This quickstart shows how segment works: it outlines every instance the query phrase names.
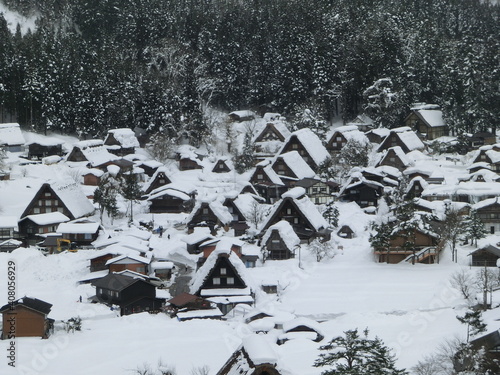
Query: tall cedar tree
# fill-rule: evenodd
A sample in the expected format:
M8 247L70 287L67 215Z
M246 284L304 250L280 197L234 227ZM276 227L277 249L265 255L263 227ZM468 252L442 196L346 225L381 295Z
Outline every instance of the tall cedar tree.
M124 176L121 192L124 198L130 202L130 217L129 221L133 223L133 203L137 201L140 197L142 193L141 189L138 183L136 175L132 174L129 174Z
M384 345L383 341L377 337L374 339L368 339L368 331L366 328L361 336L358 332L358 329L350 330L344 332L345 336L340 336L333 339L326 345L321 346L320 350L329 352L320 354L318 359L315 361L314 366L319 367L329 366L331 368L321 373L324 375L349 375L353 374L360 375L404 375L408 373L404 370L400 370L395 367L395 358L390 349Z

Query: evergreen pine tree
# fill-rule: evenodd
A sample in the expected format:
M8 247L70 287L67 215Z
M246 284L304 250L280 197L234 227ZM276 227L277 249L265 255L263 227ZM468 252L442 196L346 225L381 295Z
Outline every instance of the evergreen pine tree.
M477 240L486 237L486 230L484 224L480 218L475 210L471 210L470 214L466 217L464 223L465 229L467 236L467 238L471 240L477 248Z
M338 225L338 221L339 213L338 209L333 200L330 200L325 206L323 213L323 217L327 220L331 227L336 228Z
M137 201L140 197L142 193L136 175L132 174L125 175L122 186L121 192L124 198L129 201L130 205L130 215L129 222L132 223L133 221L133 203Z
M249 130L245 134L243 149L241 153L237 152L235 156L233 157L233 161L236 172L243 173L253 167L254 159L254 146L252 142L252 134Z
M369 339L367 329L360 335L357 329L344 331L345 336L340 336L333 339L326 345L321 346L320 350L329 352L320 354L313 366L320 367L329 366L329 369L323 372L322 375L346 375L350 374L363 375L404 375L408 373L404 370L397 369L395 363L395 358L390 349L379 338Z
M469 342L470 336L474 336L478 334L486 331L487 325L483 322L482 318L482 314L481 310L469 310L462 316L455 317L462 323L467 325L467 342Z

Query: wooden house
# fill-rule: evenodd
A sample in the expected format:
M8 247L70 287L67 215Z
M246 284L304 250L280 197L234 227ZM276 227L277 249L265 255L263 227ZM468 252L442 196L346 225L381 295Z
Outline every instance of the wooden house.
M484 146L480 147L473 157L472 164L480 163L487 163L492 171L499 172L500 170L500 150L496 149L494 145Z
M396 146L384 151L382 156L380 160L377 164L377 166L388 166L396 168L400 171L403 171L414 164L412 162L398 145Z
M305 190L299 187L295 187L283 195L282 199L273 206L269 215L260 232L264 234L272 225L277 223L282 220L288 221L299 238L303 241L308 241L316 237L330 238L330 231L328 228L328 224L316 207L305 194Z
M240 258L235 253L228 249L217 249L210 254L203 265L197 270L190 287L190 293L206 298L210 301L216 303L223 314L227 314L236 304L240 303L253 304L252 291L247 279L246 270L245 266Z
M405 118L404 122L405 126L412 128L415 131L423 138L427 140L433 140L440 137L448 136L449 130L443 119L442 112L437 105L421 103L413 107L409 115Z
M172 317L178 317L179 320L188 320L194 318L198 318L202 316L206 318L214 318L214 314L206 314L206 312L213 312L212 303L204 298L188 293L182 293L167 301L166 312ZM219 309L216 316L220 318L222 314ZM184 314L188 312L192 314ZM197 314L194 312L200 312Z
M161 187L153 191L147 199L150 204L149 209L150 213L174 213L189 212L193 209L195 198L194 192L186 192L173 188L169 188L170 185L167 186Z
M297 151L300 155L313 171L317 171L320 164L330 157L329 153L323 145L319 137L308 128L304 128L292 133L283 146L279 153L282 154L292 151Z
M101 169L91 168L93 169L88 169L82 173L83 181L83 185L90 186L97 186L99 185L104 174L104 171L100 170Z
M492 145L496 143L496 135L490 132L486 132L482 131L484 132L477 132L473 134L467 139L469 147L473 149L475 149L485 145Z
M285 373L279 370L278 357L276 353L265 337L258 335L251 335L244 338L241 346L236 350L222 367L215 375L230 375L234 374L249 375L280 375Z
M46 234L55 232L60 224L69 221L69 218L60 212L52 212L52 213L29 215L23 218L18 222L19 232L19 237L26 241L27 244L34 245L41 240L41 236Z
M76 220L62 223L60 223L55 232L61 234L63 239L66 239L79 246L90 246L91 243L96 240L99 234L101 227L100 223L85 219Z
M266 203L273 203L280 199L282 194L288 190L288 188L271 166L266 160L257 165L255 170L250 178L250 182L255 188L259 195L265 199Z
M428 187L428 183L422 177L418 176L414 178L408 183L408 184L406 192L406 197L409 199L416 198L420 198L422 194L423 191Z
M354 125L355 126L361 131L366 133L367 132L373 129L373 120L367 115L363 113L357 116L352 120L347 123L346 126L350 126Z
M167 173L167 169L164 167L158 167L150 179L144 184L143 189L143 190L145 194L150 194L152 191L169 184L173 182L171 180L168 176Z
M67 162L85 162L84 164L90 168L95 168L104 169L113 161L119 159L119 157L109 152L105 147L102 140L88 140L84 141L81 141L74 144L72 150L68 154L66 158Z
M280 178L287 186L292 187L300 180L306 178L312 178L316 176L316 174L303 159L297 151L292 151L290 152L284 153L277 156L272 164L272 168Z
M278 260L294 258L300 246L300 239L294 231L293 228L289 222L285 220L281 220L275 224L271 225L264 234L261 240L261 244L263 252L265 255L266 259Z
M497 262L500 257L500 248L492 245L488 245L475 250L468 255L471 257L470 265L477 267L497 267Z
M491 234L496 234L500 232L500 204L497 197L493 198L486 199L477 203L472 206L472 209L475 210L479 218L483 223L487 232Z
M370 142L371 143L377 144L381 144L386 137L390 134L390 129L386 128L377 128L367 131L365 134Z
M372 207L378 207L378 201L383 195L384 187L381 183L363 178L360 179L352 179L339 191L339 200L346 202L356 202L361 208Z
M318 322L311 319L302 317L287 321L283 325L283 329L284 333L278 337L278 344L282 344L291 339L302 338L310 339L315 342L319 342L323 340L324 336L321 332Z
M217 228L222 228L226 231L229 231L229 226L233 218L227 209L220 202L216 201L207 202L205 201L198 201L196 204L190 214L185 221L188 228L188 233L192 233L195 227L208 227L213 235L217 233Z
M143 169L144 170L144 174L151 178L159 168L163 166L163 163L160 162L155 160L148 160L138 163L138 167Z
M108 150L112 153L116 155L123 156L130 154L134 154L136 148L140 147L139 142L133 130L126 128L116 129L108 130L108 133L104 141L104 144Z
M182 241L186 243L186 248L189 254L198 254L202 252L201 245L209 240L215 239L210 233L209 228L195 228L194 232L190 234L183 237Z
M249 227L247 223L247 216L249 216L251 208L247 202L249 201L253 201L258 204L253 197L248 195L246 196L240 197L237 195L227 196L222 205L227 208L232 217L230 224L230 228L234 229L234 235L239 236L244 235Z
M19 123L2 123L0 126L0 147L6 151L13 152L20 152L24 151L25 139L21 131Z
M6 304L0 308L0 313L2 313L3 322L2 331L2 339L11 339L25 337L35 337L48 338L53 326L54 319L47 318L53 305L44 301L35 298L23 297L11 303ZM14 326L14 332L12 329Z
M108 266L106 263L110 260L118 256L119 256L119 254L115 252L108 252L104 250L97 255L90 259L90 272L95 272L99 271L108 270Z
M218 159L214 166L212 170L213 173L226 173L230 172L234 169L233 168L232 164L229 159L225 158L222 158Z
M346 126L343 126L336 128L329 138L326 144L326 149L332 154L336 154L340 152L343 148L349 141L353 141L357 142L362 145L369 145L370 142L366 135L358 129L358 127L354 125L350 125Z
M93 282L92 285L96 287L96 297L99 302L111 305L116 305L120 306L120 311L121 315L128 315L147 311L151 313L158 312L162 309L165 299L156 297L156 289L154 285L146 281L139 278L134 278L122 275L110 273L104 277Z
M284 142L286 138L290 137L290 132L284 123L280 121L274 122L267 122L265 126L257 135L254 140L254 143L261 143L278 141L279 142Z
M315 178L305 178L296 182L295 186L304 188L308 197L316 204L325 204L332 200L335 195L339 192L340 186L337 182L333 181L325 181Z
M28 159L41 159L45 157L54 155L61 156L64 154L62 146L64 142L62 140L55 138L45 138L42 140L27 142L28 150Z
M496 374L500 373L500 332L498 329L481 336L473 339L469 341L469 346L474 353L483 353L481 357L481 367L483 372L486 373ZM469 373L474 371L471 366L472 362L466 355L464 357L459 350L454 355L454 359L453 366L456 373Z
M58 212L63 214L72 220L78 218L91 215L95 210L93 205L86 197L78 184L71 182L67 183L59 182L49 182L41 185L39 189L35 193L32 199L28 204L21 216L23 218L29 215L34 215L54 212Z
M181 157L179 160L179 170L182 171L198 169L202 169L203 167L197 159L192 157Z
M5 240L14 238L18 231L18 221L16 217L14 216L2 216L4 215L0 216L0 242L5 241Z
M390 132L378 147L377 151L380 152L396 146L400 146L404 153L408 153L415 150L419 150L421 151L425 149L425 146L414 131L413 131L408 127L402 127L398 128L390 129Z
M120 255L108 260L105 264L108 268L110 273L115 272L119 272L125 270L130 270L144 275L148 275L149 269L150 259L144 257L133 255Z
M378 258L378 261L392 264L401 262L405 260L414 263L435 263L439 261L439 254L443 246L443 244L438 235L421 229L416 228L412 234L402 232L394 234L390 240L389 248L384 249L380 248L375 248L375 254ZM407 240L407 238L411 236L414 243L412 248L408 248L404 246Z
M237 122L250 121L255 119L256 115L253 111L249 110L240 110L238 111L234 111L228 114L228 117L231 122Z

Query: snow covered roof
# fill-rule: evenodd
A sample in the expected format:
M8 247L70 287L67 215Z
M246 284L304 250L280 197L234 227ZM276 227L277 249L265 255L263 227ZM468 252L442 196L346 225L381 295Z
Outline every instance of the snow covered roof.
M180 320L194 319L199 318L219 318L224 315L223 314L220 310L219 308L214 308L210 309L201 309L185 311L179 311L176 313L176 317Z
M18 220L17 217L13 216L0 216L0 228L17 228L18 224Z
M408 131L404 131L398 132L397 133L402 142L408 147L409 151L425 149L425 146L418 136L411 130Z
M152 194L146 199L149 201L162 197L166 195L181 199L182 200L186 201L190 199L191 197L187 194L181 191L174 189L166 188L154 194Z
M206 200L198 200L195 205L193 209L184 222L189 223L195 216L201 208L203 204L208 204L208 206L212 211L216 217L220 220L221 223L226 224L230 223L232 220L232 216L226 207L222 205L222 203L218 199L207 202Z
M63 233L74 234L83 233L94 234L99 230L100 224L96 222L70 222L66 223L60 223L56 231L58 233Z
M282 194L282 198L287 198L287 197L295 199L298 199L305 196L306 192L306 191L303 187L297 186L289 190Z
M119 157L109 152L105 147L102 140L87 140L74 143L74 149L75 147L79 148L82 153L89 163L94 167L99 166L106 163L111 161L118 160ZM67 156L71 155L71 151L69 155Z
M113 134L114 138L118 141L123 148L125 148L140 147L139 142L137 139L133 130L128 128L117 128L119 129L114 129L108 130L108 134Z
M205 281L218 260L219 256L227 256L227 258L243 281L247 287L244 289L239 288L215 289L207 290L207 293L201 295L211 296L224 295L246 295L250 293L250 287L251 281L246 268L244 264L238 256L232 250L225 248L227 249L216 249L208 256L205 262L196 272L192 279L190 290L191 295L199 292Z
M18 123L4 123L0 125L0 144L10 146L23 145L25 144L25 140Z
M85 216L91 215L95 210L93 205L88 198L87 198L78 184L74 182L55 181L49 182L50 185L59 198L64 204L71 213L74 218L79 218Z
M265 364L269 364L276 365L278 362L278 357L276 353L272 347L269 343L265 336L261 335L251 335L244 338L242 345L245 351L248 355L251 361L256 365Z
M319 166L322 162L330 156L329 152L326 149L317 135L308 128L304 128L299 130L292 133L287 141L285 141L285 147L288 142L292 137L296 137L303 146L313 160L315 164Z
M65 143L62 139L54 137L46 136L39 134L30 132L26 132L25 131L24 136L26 139L26 145L37 144L44 146L56 146L61 145Z
M38 225L47 225L51 224L62 223L70 220L67 216L59 212L53 212L49 213L39 214L33 215L29 215L23 218L22 220L28 219Z
M346 126L341 126L334 129L334 131L331 136L334 137L337 132L342 134L345 138L347 141L352 140L356 141L363 145L367 145L370 143L369 140L365 134L359 130L357 125L344 125ZM331 139L331 137L328 138Z
M150 259L144 257L133 255L122 255L109 259L106 263L106 265L118 263L120 264L135 263L139 263L148 264L150 263Z
M435 109L417 109L416 113L425 123L431 127L440 127L445 126L445 123L443 119L442 112L441 110Z
M492 198L486 199L472 205L472 209L477 210L482 208L487 207L494 204L499 204L498 199L498 197L494 197L496 198Z
M277 223L272 225L267 229L262 238L262 243L266 244L271 234L275 230L277 230L281 238L285 243L288 249L292 249L296 246L300 244L300 238L297 236L289 222L285 220L282 220Z
M297 177L298 179L309 178L316 176L316 174L309 166L297 151L291 151L278 155L275 162L281 158L285 163Z

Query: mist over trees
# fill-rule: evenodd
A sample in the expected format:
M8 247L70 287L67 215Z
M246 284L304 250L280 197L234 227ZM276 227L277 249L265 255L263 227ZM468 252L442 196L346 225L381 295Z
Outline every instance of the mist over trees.
M291 117L309 107L327 121L340 114L348 121L367 108L384 125L399 126L411 103L421 101L440 104L448 123L455 133L494 129L500 115L499 6L476 0L416 0L404 1L320 0L311 2L294 0L99 0L2 0L9 8L27 16L37 14L37 28L23 35L10 32L4 18L0 14L0 121L5 121L7 114L14 114L22 125L41 131L55 130L82 136L101 135L109 128L139 126L154 132L161 130L168 138L182 133L197 142L203 139L208 126L203 117L203 108L207 105L228 110L247 108L277 112ZM387 83L391 87L382 89L379 83Z

